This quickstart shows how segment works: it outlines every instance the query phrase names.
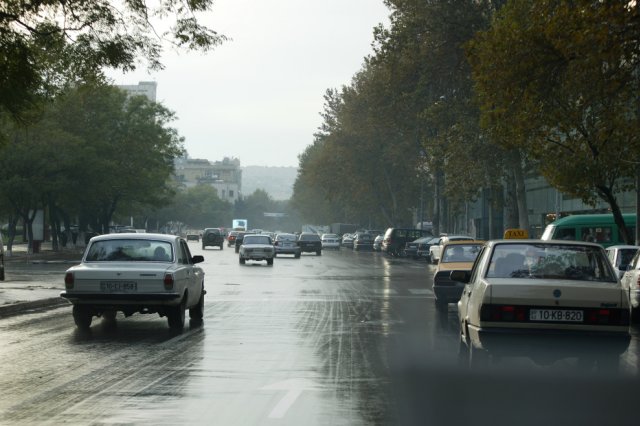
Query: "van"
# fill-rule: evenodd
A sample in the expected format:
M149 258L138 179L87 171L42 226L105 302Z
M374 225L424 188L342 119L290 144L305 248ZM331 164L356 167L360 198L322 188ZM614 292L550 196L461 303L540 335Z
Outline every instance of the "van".
M431 232L427 230L404 228L388 228L384 235L381 247L381 251L390 255L398 256L403 254L403 251L407 242L411 242L418 238L428 236L433 236Z
M615 222L612 214L587 214L583 215L572 215L557 220L547 226L541 236L541 240L570 240L594 242L599 244L606 248L613 245L626 244L622 237L619 229ZM635 236L636 214L623 214L623 219L630 233Z

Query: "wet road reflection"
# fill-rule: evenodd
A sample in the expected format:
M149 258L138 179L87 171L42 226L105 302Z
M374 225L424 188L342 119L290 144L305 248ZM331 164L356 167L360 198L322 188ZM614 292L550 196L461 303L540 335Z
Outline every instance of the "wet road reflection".
M557 383L541 379L537 374L549 367L538 367L530 361L497 361L497 370L472 372L459 366L456 307L452 303L446 312L436 311L431 288L433 266L406 259L389 259L377 253L343 251L276 259L272 268L262 264L239 266L234 250L201 250L197 243L189 243L194 254L205 254L206 292L204 324L187 326L182 334L171 334L164 318L153 315L118 316L115 322L96 319L88 334L77 333L68 307L0 320L3 344L0 350L0 389L11 389L0 398L0 424L210 424L231 425L296 424L315 425L424 424L488 424L496 418L480 402L490 405L491 396L514 403L521 413L528 413L526 404L518 403L524 395L552 405L554 392L560 388L589 400L597 396L581 393L586 381L558 363L551 372L571 379ZM602 381L601 376L594 376L597 386L613 395L637 382L634 376ZM625 372L637 374L638 335L636 331L632 346L623 359ZM519 423L531 424L527 419L541 420L533 414ZM611 408L604 403L593 405L602 410ZM510 365L525 366L507 370L499 367ZM613 417L622 424L627 417ZM557 413L568 414L556 406Z

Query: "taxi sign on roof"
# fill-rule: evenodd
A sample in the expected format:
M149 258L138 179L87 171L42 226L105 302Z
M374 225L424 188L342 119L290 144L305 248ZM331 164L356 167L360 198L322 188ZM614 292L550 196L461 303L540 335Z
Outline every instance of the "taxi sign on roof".
M524 229L507 229L504 233L504 239L528 239L529 237L528 231Z

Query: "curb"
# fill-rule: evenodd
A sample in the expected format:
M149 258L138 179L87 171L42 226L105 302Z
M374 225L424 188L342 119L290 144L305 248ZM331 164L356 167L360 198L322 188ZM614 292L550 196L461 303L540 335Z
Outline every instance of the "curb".
M47 308L53 308L65 305L70 305L68 301L59 297L49 298L33 301L17 302L4 305L0 305L0 317L6 317L26 313L31 310Z

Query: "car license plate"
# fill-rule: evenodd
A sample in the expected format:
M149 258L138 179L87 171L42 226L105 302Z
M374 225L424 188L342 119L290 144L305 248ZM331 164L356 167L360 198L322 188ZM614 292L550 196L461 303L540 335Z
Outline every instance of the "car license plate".
M542 321L565 322L583 322L583 316L584 314L582 310L566 310L544 309L531 309L529 316L530 321Z
M137 282L133 281L100 281L100 287L101 291L106 292L133 292L137 291Z

